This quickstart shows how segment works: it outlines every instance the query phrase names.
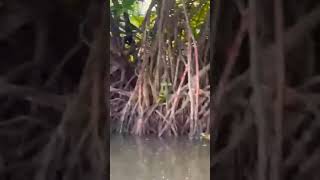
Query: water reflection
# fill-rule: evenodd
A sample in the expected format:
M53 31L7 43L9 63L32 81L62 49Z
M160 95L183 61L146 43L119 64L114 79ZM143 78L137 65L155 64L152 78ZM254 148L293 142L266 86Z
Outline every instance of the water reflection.
M188 180L205 180L210 179L209 170L209 159L210 154L209 149L209 143L205 141L191 141L185 138L172 138L160 139L157 137L138 137L128 136L126 137L115 135L111 137L110 150L110 159L111 163L110 172L110 176L111 180Z

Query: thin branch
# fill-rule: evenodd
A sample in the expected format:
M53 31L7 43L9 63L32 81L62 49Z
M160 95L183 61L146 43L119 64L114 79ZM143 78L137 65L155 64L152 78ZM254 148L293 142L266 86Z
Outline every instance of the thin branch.
M82 46L82 43L78 42L79 43L76 43L74 47L69 50L63 58L60 64L56 66L55 70L54 71L50 77L49 77L45 83L44 87L48 87L54 83L58 76L63 70L63 68L68 61L79 51Z
M10 84L3 81L0 81L0 85L1 87L0 92L0 96L13 96L19 98L25 99L37 104L51 107L59 111L63 111L64 108L66 103L66 97L68 96L57 95L38 90L39 89L34 88L16 85Z
M275 136L273 148L273 154L271 157L271 180L281 180L282 178L281 172L282 166L282 144L283 134L282 130L283 114L284 89L285 81L285 64L283 36L284 35L283 30L283 10L282 0L274 0L275 18L275 45L276 49L275 54L276 64L275 62L277 76L276 81L276 98L274 108L274 124Z
M257 5L256 0L249 0L249 16L250 20L249 27L250 52L250 77L251 83L253 87L253 107L256 121L258 138L258 148L257 179L262 180L266 180L267 166L267 155L266 151L267 147L266 140L266 116L264 110L264 104L262 99L263 95L262 89L260 83L259 69L258 55L258 51L257 46L258 48L257 29L256 25L257 19L256 21L257 11Z

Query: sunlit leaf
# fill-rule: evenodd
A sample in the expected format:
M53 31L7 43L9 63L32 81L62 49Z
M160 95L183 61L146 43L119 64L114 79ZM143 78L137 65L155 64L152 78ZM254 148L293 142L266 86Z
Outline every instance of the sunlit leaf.
M141 27L142 23L143 23L144 17L142 16L130 16L130 22L137 27Z

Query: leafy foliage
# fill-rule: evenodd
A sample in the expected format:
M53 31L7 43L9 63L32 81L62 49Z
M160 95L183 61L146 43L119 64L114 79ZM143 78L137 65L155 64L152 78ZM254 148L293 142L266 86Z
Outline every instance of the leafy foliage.
M175 12L183 12L183 4L181 3L186 3L188 8L188 14L191 28L193 33L196 38L200 35L200 30L206 19L209 12L210 6L210 1L197 0L191 1L187 3L183 0L176 0ZM118 0L114 5L112 1L110 1L111 12L113 16L115 16L119 19L123 19L123 13L129 13L130 22L132 25L140 29L145 19L145 16L141 14L141 3L148 3L146 2L141 2L134 0ZM153 32L150 32L154 27L157 18L157 14L154 8L150 14L150 23L146 24L146 29L149 35L152 35ZM135 42L139 42L142 38L142 33L136 33L134 38ZM183 30L179 35L184 40L185 33ZM183 20L183 18L179 18L180 20ZM124 34L121 35L124 36Z
M200 32L201 25L205 23L206 17L209 11L210 7L210 1L205 1L205 4L201 4L197 5L197 2L199 1L194 1L194 9L197 10L199 8L199 11L195 12L193 16L191 18L190 23L192 30L196 37L199 36L199 32ZM198 7L200 6L200 8Z
M112 14L116 16L120 16L124 13L133 14L137 14L138 10L137 2L134 0L119 0L118 2L114 4L111 0L110 3L110 5Z

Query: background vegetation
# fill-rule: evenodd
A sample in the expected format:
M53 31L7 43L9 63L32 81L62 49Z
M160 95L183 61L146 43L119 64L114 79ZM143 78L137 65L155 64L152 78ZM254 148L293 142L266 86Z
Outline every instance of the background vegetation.
M217 84L213 88L213 108L210 115L213 119L211 144L212 152L211 161L212 169L211 178L216 179L235 179L240 180L257 179L261 180L308 179L318 179L319 175L318 169L320 160L319 152L320 148L319 143L319 75L320 71L319 56L320 5L318 1L310 0L305 1L267 0L242 0L238 1L226 0L216 0L214 6L212 24L214 47L211 52L213 53L213 81Z
M108 177L108 149L105 144L109 133L107 123L106 110L108 105L105 100L106 93L105 89L107 70L106 65L108 44L105 33L107 26L106 2L98 0L89 1L55 0L34 0L28 1L16 0L0 1L0 122L0 179L11 180L32 179L36 180L79 179L103 179Z

